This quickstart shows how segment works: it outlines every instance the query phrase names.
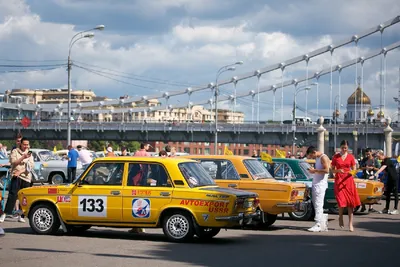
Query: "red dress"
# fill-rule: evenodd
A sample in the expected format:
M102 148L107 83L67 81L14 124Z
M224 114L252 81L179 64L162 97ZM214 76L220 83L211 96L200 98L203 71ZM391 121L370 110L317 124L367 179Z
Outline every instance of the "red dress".
M355 165L355 160L352 154L347 154L346 158L343 161L341 153L338 153L333 156L331 166L337 169L343 169L345 173L336 173L335 176L334 191L338 205L338 207L356 207L361 205L360 199L357 191L353 177L350 173L348 173L351 169L351 167Z

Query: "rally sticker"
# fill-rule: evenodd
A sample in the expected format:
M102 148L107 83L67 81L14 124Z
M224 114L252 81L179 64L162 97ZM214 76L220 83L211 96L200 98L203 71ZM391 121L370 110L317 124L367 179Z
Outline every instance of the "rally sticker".
M209 215L207 214L202 214L203 219L206 223L208 221Z
M149 218L150 216L150 205L151 203L149 199L145 198L136 198L132 200L132 216L135 218Z
M357 183L357 188L359 188L363 189L367 187L366 183Z
M69 196L64 196L61 195L57 196L57 203L70 203L71 201L71 197Z

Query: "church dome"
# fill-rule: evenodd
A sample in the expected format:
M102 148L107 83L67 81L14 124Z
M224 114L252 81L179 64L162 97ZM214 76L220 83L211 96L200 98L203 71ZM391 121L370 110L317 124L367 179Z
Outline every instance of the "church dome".
M362 90L360 86L358 86L358 87L354 93L348 98L347 103L348 104L365 104L369 105L371 104L371 100L370 99Z

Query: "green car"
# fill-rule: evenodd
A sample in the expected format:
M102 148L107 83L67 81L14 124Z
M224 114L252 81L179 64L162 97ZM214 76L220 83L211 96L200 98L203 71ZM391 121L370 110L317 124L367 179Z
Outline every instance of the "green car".
M299 182L303 182L310 188L310 192L309 197L305 202L309 203L305 207L303 211L293 212L289 213L289 215L292 219L304 221L309 220L313 220L315 214L313 206L311 199L311 191L313 174L312 174L307 170L312 166L304 160L287 158L273 158L273 163L268 163L264 161L263 162L264 167L273 175L275 179L285 181ZM328 209L330 210L335 209L337 204L334 192L334 182L329 180L328 181L328 187L325 194L324 205L324 209Z

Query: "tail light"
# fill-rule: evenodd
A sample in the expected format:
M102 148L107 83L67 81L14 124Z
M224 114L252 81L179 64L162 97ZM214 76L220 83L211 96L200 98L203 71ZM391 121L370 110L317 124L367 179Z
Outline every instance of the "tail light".
M298 190L292 190L291 195L291 200L295 200L298 195L299 191L298 193Z
M235 204L235 208L243 208L244 203L244 199L242 198L237 198Z
M254 207L257 207L259 204L259 199L257 198L237 198L235 203L235 207L238 208L242 208L246 209Z

